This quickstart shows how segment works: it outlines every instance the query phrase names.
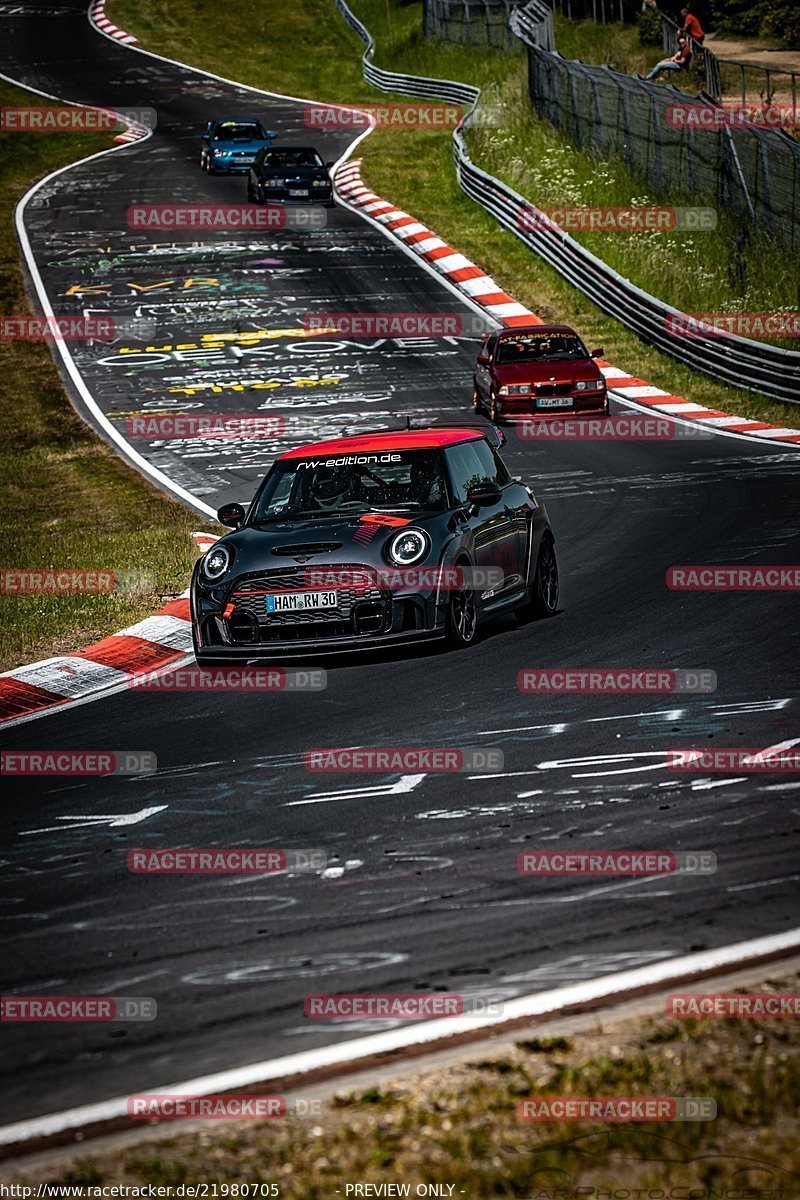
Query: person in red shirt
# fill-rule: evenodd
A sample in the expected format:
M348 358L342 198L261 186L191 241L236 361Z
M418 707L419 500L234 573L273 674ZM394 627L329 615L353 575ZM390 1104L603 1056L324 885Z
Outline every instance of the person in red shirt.
M697 17L693 15L688 7L681 8L681 16L683 20L682 32L686 33L691 39L699 45L702 45L705 37L705 33Z

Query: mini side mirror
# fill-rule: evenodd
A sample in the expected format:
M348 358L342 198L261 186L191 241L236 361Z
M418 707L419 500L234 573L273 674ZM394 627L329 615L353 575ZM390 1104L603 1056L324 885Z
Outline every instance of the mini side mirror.
M468 503L478 508L487 507L498 503L502 497L502 490L492 481L485 479L477 483L471 485L467 490L466 496Z
M598 348L591 351L590 357L594 359L598 358L602 358L604 354L604 348Z
M333 160L325 162L325 167L329 170L333 168L335 164L335 160Z
M489 361L489 356L483 353L478 353L476 362L480 365L488 365Z
M236 529L240 527L244 521L245 517L245 511L242 505L236 503L233 503L222 506L217 513L217 518L220 523L228 527Z

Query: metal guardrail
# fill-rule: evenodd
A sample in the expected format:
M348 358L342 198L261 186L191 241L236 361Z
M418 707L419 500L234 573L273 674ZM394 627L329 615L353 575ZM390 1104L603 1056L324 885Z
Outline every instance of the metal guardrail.
M396 92L402 95L420 96L441 99L466 106L471 109L480 98L480 88L455 81L401 74L380 69L372 63L376 43L371 34L343 0L334 0L334 4L343 18L367 46L362 56L362 69L365 82L383 92Z
M672 319L687 316L634 285L553 224L532 204L509 186L476 166L471 160L463 133L474 120L481 89L459 82L408 75L376 68L372 62L375 46L372 36L343 0L334 0L335 6L366 46L362 59L364 80L384 92L441 98L470 106L453 135L454 163L459 184L465 192L596 305L651 344L689 366L733 386L800 405L800 352L786 350L734 335L678 337L668 331ZM552 11L540 0L532 0L513 14L510 22L517 36L542 36L546 41L552 33Z

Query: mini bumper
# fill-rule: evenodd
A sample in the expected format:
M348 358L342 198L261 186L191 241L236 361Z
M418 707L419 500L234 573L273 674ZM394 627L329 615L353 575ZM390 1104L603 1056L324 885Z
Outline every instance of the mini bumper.
M406 589L399 591L376 590L368 596L351 596L335 608L268 613L260 592L251 596L235 592L238 585L234 583L223 598L194 583L191 592L193 635L198 661L211 661L215 658L268 659L326 653L337 653L385 645L389 646L443 635L446 615L446 594Z

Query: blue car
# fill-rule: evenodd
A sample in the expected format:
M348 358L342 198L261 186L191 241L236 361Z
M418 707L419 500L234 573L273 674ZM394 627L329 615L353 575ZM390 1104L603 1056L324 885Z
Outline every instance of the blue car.
M208 174L229 174L235 172L249 172L259 152L270 146L277 135L274 131L268 131L257 119L233 118L209 122L201 140L200 165Z

